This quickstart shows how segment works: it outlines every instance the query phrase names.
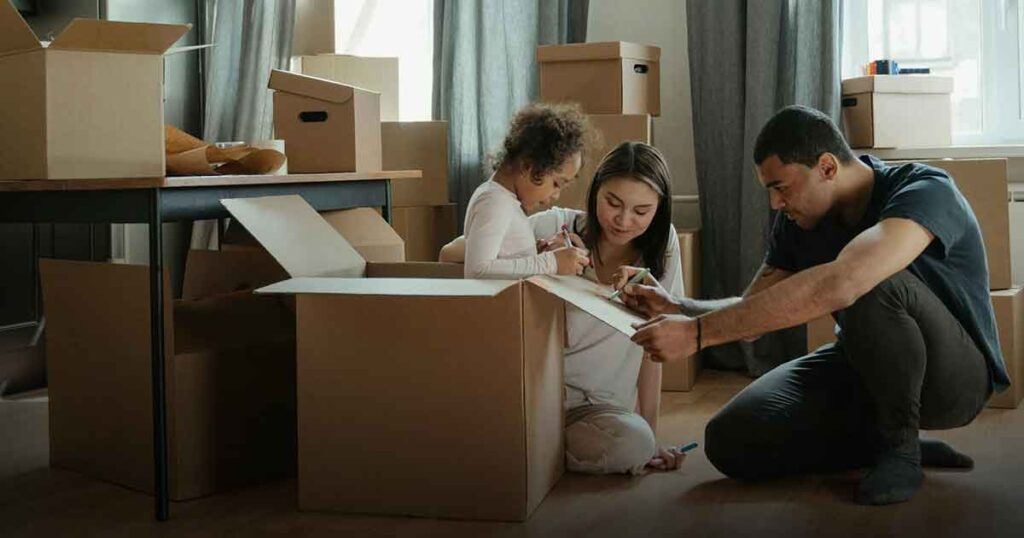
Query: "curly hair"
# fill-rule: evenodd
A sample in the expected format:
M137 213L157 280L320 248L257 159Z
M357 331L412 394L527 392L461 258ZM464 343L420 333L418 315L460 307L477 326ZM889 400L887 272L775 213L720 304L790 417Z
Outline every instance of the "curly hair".
M535 103L520 109L513 118L501 147L492 158L492 168L496 170L506 164L517 162L531 169L534 181L559 167L568 159L577 153L584 157L593 143L594 134L586 117L577 104L557 104Z

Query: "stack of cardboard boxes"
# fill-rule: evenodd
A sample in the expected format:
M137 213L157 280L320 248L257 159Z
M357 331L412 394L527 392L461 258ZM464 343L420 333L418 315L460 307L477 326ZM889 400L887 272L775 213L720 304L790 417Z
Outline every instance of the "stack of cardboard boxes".
M599 135L599 143L587 156L575 182L561 193L558 206L587 210L589 192L597 167L604 155L622 142L637 141L652 144L652 116L660 116L660 48L624 42L590 43L542 46L536 51L539 70L540 101L578 103ZM694 356L665 368L662 387L666 390L691 390L700 361ZM691 247L682 257L693 265L698 263L693 249L698 232L689 231L680 234L681 247ZM694 296L690 281L683 280L690 296Z
M1024 395L1024 309L1024 288L1014 287L1011 278L1011 265L1007 184L1007 163L1005 159L952 160L921 161L925 164L946 170L954 179L971 206L980 225L987 256L992 303L995 313L1000 344L1012 384L1011 389L993 396L989 402L989 407L1016 408ZM830 315L808 323L808 351L835 340L835 325Z
M337 84L330 85L369 90L379 96L379 118L376 122L368 116L356 122L356 139L362 138L359 130L379 128L379 140L372 137L380 151L380 161L373 164L385 170L417 169L423 172L422 179L401 179L392 181L392 225L405 242L405 259L411 261L436 261L441 247L455 237L457 228L455 206L448 201L448 142L447 121L399 122L399 66L397 58L364 57L336 54L317 54L297 57L295 64L304 76L321 78L321 86L327 87L327 80ZM286 126L294 121L296 110L284 112L281 125ZM313 140L316 154L324 154L324 149ZM309 146L309 139L300 141Z

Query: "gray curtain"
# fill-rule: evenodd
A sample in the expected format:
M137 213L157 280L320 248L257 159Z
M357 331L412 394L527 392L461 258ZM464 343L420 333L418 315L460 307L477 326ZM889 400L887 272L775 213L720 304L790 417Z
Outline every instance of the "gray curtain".
M449 121L449 190L451 200L457 204L460 230L466 205L475 188L488 176L484 164L487 154L497 148L515 111L537 97L536 46L544 44L567 43L570 39L582 41L585 37L588 2L575 0L435 0L433 117Z
M702 249L704 292L708 298L741 295L763 260L771 215L766 193L756 180L752 160L753 145L761 126L780 108L794 103L818 108L839 121L840 104L841 32L841 0L689 0L687 4L695 151L703 228ZM705 352L706 365L722 368L745 370L755 376L805 352L805 330L801 327L764 336L753 344L739 343L710 349Z
M272 138L272 94L267 85L271 69L288 69L290 60L295 11L295 0L204 0L203 39L215 46L205 51L204 64L204 120L203 139L211 142L264 140ZM192 237L192 248L210 248L215 246L215 221L194 223Z

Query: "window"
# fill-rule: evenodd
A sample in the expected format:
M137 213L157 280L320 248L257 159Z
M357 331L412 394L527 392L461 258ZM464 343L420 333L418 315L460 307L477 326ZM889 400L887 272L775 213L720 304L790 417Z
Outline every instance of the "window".
M953 142L960 145L1024 143L1024 71L1021 67L1021 59L1024 55L1024 44L1020 30L1024 25L1024 0L848 0L844 3L843 78L862 76L864 64L875 59L893 59L903 67L929 67L932 73L954 77L953 108Z
M432 115L433 29L433 0L335 0L335 32L337 53L361 56L399 57L399 114L402 121L430 120Z

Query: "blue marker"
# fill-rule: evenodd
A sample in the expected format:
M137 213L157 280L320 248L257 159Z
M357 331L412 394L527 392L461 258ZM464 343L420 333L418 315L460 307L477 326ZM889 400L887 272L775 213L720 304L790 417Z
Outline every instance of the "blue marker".
M685 453L696 448L699 444L696 442L692 442L690 443L679 447L678 450L681 453Z

